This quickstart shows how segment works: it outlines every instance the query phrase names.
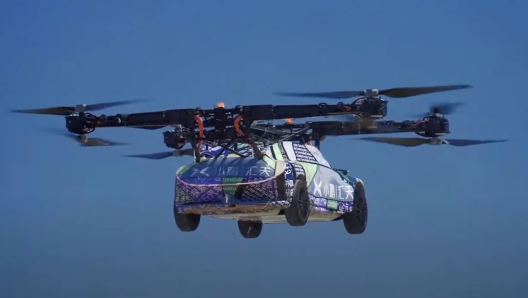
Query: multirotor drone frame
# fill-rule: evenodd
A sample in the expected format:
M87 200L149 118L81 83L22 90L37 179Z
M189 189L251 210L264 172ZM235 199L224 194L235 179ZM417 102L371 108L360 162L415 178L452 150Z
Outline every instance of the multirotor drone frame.
M212 109L182 109L130 114L118 114L110 116L102 115L98 116L87 112L76 113L66 117L67 128L71 133L80 134L88 134L100 127L132 127L152 129L168 126L180 126L187 130L186 138L195 151L195 156L199 158L201 145L203 141L215 142L227 140L228 144L219 142L219 145L228 147L236 142L244 142L251 146L256 157L262 158L262 154L258 148L251 128L254 121L293 118L305 118L321 116L348 115L357 113L357 107L350 104L339 103L334 105L322 103L315 105L262 105L240 106L233 108L216 107ZM206 128L213 128L206 135Z
M450 133L448 120L436 114L451 114L462 103L448 103L434 106L426 116L419 120L395 121L379 121L387 115L387 101L379 96L398 98L409 97L431 93L470 88L470 85L447 85L441 86L395 88L381 90L347 91L308 93L282 93L281 95L300 97L318 97L340 99L360 97L351 103L290 105L250 105L225 108L224 103L218 103L214 109L175 109L160 111L127 114L97 115L90 113L106 108L131 103L138 100L121 101L66 107L56 107L28 110L12 110L19 113L61 115L66 116L66 127L70 133L77 134L73 138L85 146L98 146L119 145L119 143L97 138L86 138L99 127L129 127L153 130L169 126L176 128L163 133L166 146L175 149L174 154L181 157L181 148L188 142L193 148L183 150L187 156L193 151L196 161L200 160L201 154L200 150L204 142L220 146L224 149L213 158L217 158L227 150L240 156L249 156L237 150L238 144L245 143L252 148L253 155L259 158L263 157L257 142L266 144L289 140L295 140L307 143L314 141L316 147L320 149L320 142L327 136L412 132L427 138L435 138ZM294 124L292 119L340 116L350 115L350 121L314 121L301 124ZM287 123L280 125L262 125L257 123L279 119L291 119ZM165 152L158 156L167 156Z

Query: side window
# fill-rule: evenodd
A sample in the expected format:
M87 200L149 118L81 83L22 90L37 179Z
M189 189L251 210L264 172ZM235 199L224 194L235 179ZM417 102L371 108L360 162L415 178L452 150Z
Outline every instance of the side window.
M348 175L348 171L346 170L338 169L334 169L345 182L352 186L355 186L356 179L355 178Z
M340 170L336 169L336 171L343 180L350 184L351 182L348 176L344 174L342 170Z
M354 177L350 177L352 176L347 175L347 182L351 185L355 187L356 183L357 183L357 179Z

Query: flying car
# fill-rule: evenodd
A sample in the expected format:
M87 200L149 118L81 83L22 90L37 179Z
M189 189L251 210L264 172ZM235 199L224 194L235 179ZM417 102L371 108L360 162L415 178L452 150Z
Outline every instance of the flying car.
M89 112L104 107L120 105L127 102L115 102L110 104L80 105L73 107L51 108L32 110L15 110L22 113L65 115L67 130L86 143L91 140L86 136L101 127L131 127L153 129L169 126L175 127L163 136L166 145L176 149L170 156L193 156L193 163L177 169L174 204L174 215L177 226L183 231L193 231L197 229L202 215L236 219L241 234L246 238L259 237L264 223L287 223L292 226L302 226L311 221L323 221L342 220L349 234L360 234L365 231L367 222L367 207L363 182L359 179L348 175L347 171L332 168L316 147L303 143L302 133L306 128L286 136L278 134L271 144L267 143L275 128L266 126L254 126L255 121L274 119L287 119L284 123L293 129L293 123L289 119L307 117L315 115L345 115L353 112L348 105L265 105L239 106L230 109L220 104L209 110L198 108L129 114L95 115ZM97 146L108 146L111 142L95 142ZM182 148L186 143L191 143L191 150ZM150 157L155 158L166 157L167 153Z
M246 238L255 238L259 236L264 224L286 223L292 226L302 226L309 222L333 221L342 220L346 231L351 234L362 234L366 229L368 213L364 185L361 179L349 175L348 171L331 167L318 149L310 145L285 140L268 146L258 146L263 153L263 158L243 157L228 152L223 157L215 157L207 150L203 151L204 156L200 161L180 167L176 173L176 181L174 205L174 213L176 224L181 231L195 231L198 227L202 216L237 220L240 234ZM210 149L219 151L220 147Z
M260 236L264 223L286 223L291 226L303 226L309 222L342 220L348 234L362 234L366 230L368 213L364 182L345 170L332 167L320 151L321 142L328 136L344 136L372 134L412 132L437 142L438 138L449 133L449 121L441 114L448 114L455 108L454 104L440 105L431 110L429 114L418 120L394 121L389 120L349 121L309 121L305 123L295 123L292 119L322 117L374 115L370 112L365 112L363 103L353 103L289 105L240 105L229 109L221 102L211 109L193 108L111 115L96 115L90 112L131 102L130 101L29 110L14 110L23 113L64 115L69 135L86 146L108 146L120 143L86 136L99 128L110 127L127 127L154 130L169 126L171 129L163 133L164 144L172 151L127 156L161 160L170 157L192 157L192 162L176 170L173 208L176 224L181 231L194 231L198 228L202 215L237 220L240 234L247 239ZM410 90L404 89L392 89L373 92L398 97L462 88L453 86ZM370 100L378 97L365 93L358 93ZM273 124L270 120L283 120L284 124ZM447 140L446 144L456 144L454 140ZM192 148L183 148L189 143ZM376 141L397 142L378 139Z

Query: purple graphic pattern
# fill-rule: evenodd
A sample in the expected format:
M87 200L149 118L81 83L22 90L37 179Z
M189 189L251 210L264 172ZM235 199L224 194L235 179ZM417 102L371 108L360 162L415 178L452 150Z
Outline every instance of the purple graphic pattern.
M338 210L331 210L328 208L329 200L325 198L316 197L310 194L310 198L316 210L320 211L331 212L336 212L341 213L350 212L352 211L353 203L352 201L336 201L338 206Z
M226 193L224 193L224 186L222 183L222 178L216 177L205 177L203 178L188 178L182 179L185 183L177 180L176 187L176 201L178 204L195 203L212 203L223 202L230 198L226 198ZM278 195L277 184L277 180L273 179L258 177L246 177L242 181L252 183L245 186L240 197L235 199L240 202L249 201L272 201L277 199ZM260 182L258 181L269 179L266 181Z
M221 201L224 197L222 185L222 179L213 177L206 177L204 178L189 178L185 179L184 183L177 180L176 189L176 201L180 203L193 202L212 202ZM205 184L211 184L214 186L199 186Z

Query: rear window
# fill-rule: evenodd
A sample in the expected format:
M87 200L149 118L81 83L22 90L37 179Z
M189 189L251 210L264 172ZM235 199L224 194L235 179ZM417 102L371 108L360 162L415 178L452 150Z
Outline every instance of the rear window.
M220 158L216 160L210 160L192 165L189 169L180 175L181 178L195 178L218 177L263 177L261 178L273 177L275 172L274 167L269 166L265 161L253 158L240 158Z

